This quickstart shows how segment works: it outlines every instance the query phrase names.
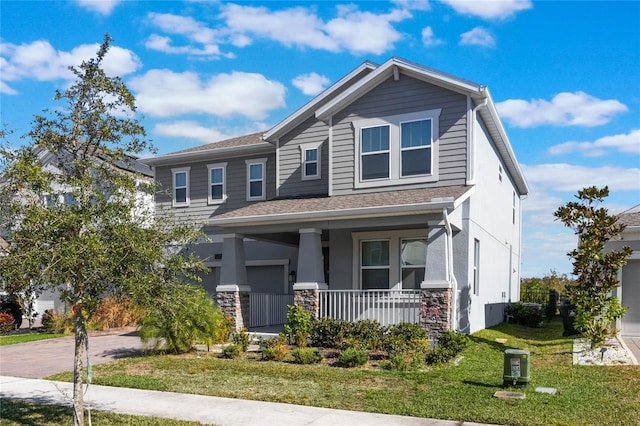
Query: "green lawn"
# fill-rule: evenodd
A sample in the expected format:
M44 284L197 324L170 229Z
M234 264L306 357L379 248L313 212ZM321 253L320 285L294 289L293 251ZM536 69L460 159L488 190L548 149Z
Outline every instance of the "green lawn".
M0 335L0 346L9 345L28 342L56 338L65 336L62 334L47 333L33 332L28 332L30 333L12 334L4 335Z
M0 399L0 400L0 425L4 426L23 425L68 425L73 424L72 407L28 403L23 401L7 399ZM91 411L91 417L92 423L101 426L125 426L129 425L144 426L188 426L201 425L199 423L148 417L125 415L96 411ZM86 417L84 421L89 421Z
M562 326L558 319L543 328L535 329L509 324L476 333L458 363L417 372L404 373L385 371L371 366L355 369L345 369L326 365L304 366L287 363L258 361L254 359L227 360L211 354L201 352L178 356L148 356L123 360L93 367L93 382L97 384L221 396L423 417L476 422L521 425L578 425L589 424L612 425L635 424L640 408L640 368L633 366L599 367L572 366L572 339L561 338ZM531 385L525 389L526 400L503 400L491 397L495 391L502 389L503 353L508 348L529 349L531 353ZM558 395L534 393L538 386L558 388ZM71 380L71 373L51 377L57 380ZM507 338L506 344L496 343L497 338Z

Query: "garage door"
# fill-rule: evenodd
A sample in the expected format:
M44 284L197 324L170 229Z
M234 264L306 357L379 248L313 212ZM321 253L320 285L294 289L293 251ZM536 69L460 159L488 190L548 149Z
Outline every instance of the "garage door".
M622 305L628 308L627 312L622 319L622 334L626 336L640 336L640 260L631 260L622 268Z

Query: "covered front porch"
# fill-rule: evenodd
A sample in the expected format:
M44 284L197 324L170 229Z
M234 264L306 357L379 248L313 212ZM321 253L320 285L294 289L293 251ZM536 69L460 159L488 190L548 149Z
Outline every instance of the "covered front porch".
M309 200L277 200L246 207L239 212L215 219L215 224L230 232L220 235L222 242L219 282L215 289L219 306L234 320L236 329L272 326L286 321L286 305L301 305L316 318L328 317L354 321L365 319L376 320L384 325L406 322L423 324L433 335L455 327L455 298L456 280L453 273L453 235L461 231L460 197L431 199L425 203L412 203L408 208L388 207L395 193L390 193L380 206L361 207L355 210L315 210L311 208L298 214L293 218L274 213L260 214L265 204L307 204ZM247 279L245 244L246 239L297 246L297 260L289 266L287 291L279 295L257 293ZM331 198L323 198L320 205L324 208Z

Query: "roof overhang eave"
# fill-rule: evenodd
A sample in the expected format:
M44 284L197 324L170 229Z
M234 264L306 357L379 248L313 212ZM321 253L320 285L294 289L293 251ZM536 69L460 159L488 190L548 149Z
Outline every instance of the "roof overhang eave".
M359 74L367 70L375 70L378 65L370 61L366 61L354 70L335 83L327 89L304 105L265 133L263 139L273 142L286 133L290 129L301 123L310 116L313 115L315 108L325 100L329 96L339 89L345 84Z
M367 76L330 102L318 109L315 114L316 118L322 121L327 121L329 117L340 111L355 99L368 91L387 78L394 75L396 69L400 69L402 73L411 77L436 84L459 93L470 94L475 97L483 97L484 86L465 80L459 79L432 69L420 66L398 58L391 58Z
M488 101L486 107L484 108L489 114L492 121L495 125L497 130L497 134L492 135L495 141L500 144L499 148L503 151L509 163L508 166L520 195L525 195L529 193L529 188L521 168L513 150L512 147L490 93L488 87L484 87L483 91L485 96Z
M173 164L190 161L204 157L213 155L220 156L225 156L242 155L248 152L266 150L271 150L274 148L272 144L266 141L255 144L236 146L232 147L208 149L181 153L170 154L138 160L141 162L151 167Z
M314 222L322 220L327 221L349 220L366 218L385 217L404 216L418 214L438 212L445 210L453 210L469 197L473 190L473 188L454 200L452 196L439 199L434 199L430 202L410 204L368 207L336 210L309 211L290 213L284 213L261 215L244 216L220 219L210 219L207 224L223 227L228 227L242 225L248 226L278 224Z

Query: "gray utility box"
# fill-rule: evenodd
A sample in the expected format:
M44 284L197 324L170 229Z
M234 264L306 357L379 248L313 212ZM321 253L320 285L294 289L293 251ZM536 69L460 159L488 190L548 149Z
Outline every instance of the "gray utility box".
M527 386L530 381L530 353L528 350L508 349L504 353L504 365L503 386Z

